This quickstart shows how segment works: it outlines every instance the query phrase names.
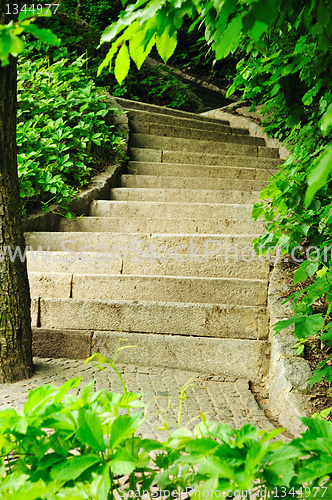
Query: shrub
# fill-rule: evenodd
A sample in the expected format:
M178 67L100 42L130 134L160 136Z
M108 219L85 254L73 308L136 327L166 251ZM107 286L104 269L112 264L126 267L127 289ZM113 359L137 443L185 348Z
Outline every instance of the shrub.
M299 438L285 445L282 441L270 442L284 429L275 429L270 432L260 431L249 424L235 431L227 425L209 421L201 414L202 420L192 432L187 426L172 432L168 440L162 443L135 435L145 418L140 394L128 392L119 373L124 389L123 395L104 391L93 391L94 381L81 389L79 395L75 394L80 382L80 377L68 381L59 388L48 384L30 391L23 413L19 415L13 408L0 411L0 493L3 500L24 496L24 500L83 499L110 500L115 494L125 497L134 491L138 497L155 486L174 498L179 490L187 491L196 488L196 496L206 496L204 492L209 491L209 498L217 497L230 498L238 490L265 492L265 496L289 498L331 498L331 486L332 462L331 457L332 423L321 419L301 419L309 429ZM115 359L111 362L100 355L93 355L88 361L96 360L100 363L109 363L116 372ZM185 398L185 388L180 397Z
M18 168L21 195L25 212L41 204L46 207L51 201L61 204L68 201L79 189L86 184L94 173L101 170L110 162L120 159L122 139L120 135L115 133L112 116L115 109L107 107L93 81L86 76L83 69L85 62L83 55L69 63L68 58L62 58L51 64L47 59L29 60L29 52L20 60L18 75L18 124L17 128Z

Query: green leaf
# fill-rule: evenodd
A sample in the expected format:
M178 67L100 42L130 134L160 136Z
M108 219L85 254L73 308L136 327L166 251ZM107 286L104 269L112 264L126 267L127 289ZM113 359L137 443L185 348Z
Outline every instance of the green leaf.
M221 9L218 18L216 26L216 32L218 37L220 32L220 35L225 30L229 16L235 11L236 7L236 0L226 0L222 2L218 1L219 0L214 0L214 6L217 10L217 8Z
M189 441L186 446L186 450L190 453L192 453L202 455L206 455L210 454L220 447L219 443L216 441L210 438L202 438L198 439Z
M299 458L304 453L298 448L294 447L290 445L284 445L275 451L270 455L269 456L268 461L286 460L295 458Z
M235 50L238 46L240 39L242 31L242 14L232 19L232 20L228 25L225 31L220 35L216 31L216 39L213 44L216 60L224 59L230 52Z
M328 110L325 113L322 119L321 124L321 129L323 132L327 132L332 125L332 106L329 106Z
M332 170L332 146L328 146L319 157L318 163L314 168L308 175L307 180L308 187L305 196L305 202L304 200L305 208L309 206L318 190L326 184L330 174Z
M116 79L120 85L128 74L130 67L130 59L128 50L127 45L123 43L116 58L114 73Z
M111 484L110 471L109 464L105 464L101 470L101 474L97 476L99 480L98 489L98 494L97 496L98 500L108 500L109 496L109 493L111 489Z
M173 54L177 44L176 31L170 36L170 27L168 25L161 36L156 36L156 46L159 54L162 59L166 63L169 58Z
M313 26L312 31L312 33L314 36L319 35L323 32L324 28L324 26L319 22L318 22Z
M83 408L80 408L78 414L78 423L79 427L77 431L77 436L81 442L88 446L92 449L98 451L105 451L105 446L101 421L100 417L94 411Z
M100 462L100 457L96 455L90 454L85 455L70 457L64 462L55 465L51 470L50 474L52 479L67 481L74 480L78 478L82 473L92 466Z
M307 483L316 479L332 473L332 457L325 454L324 458L318 461L315 461L301 468L299 475L297 479L300 484Z
M112 460L109 462L111 469L114 474L124 475L129 474L135 470L137 463L137 461L131 454L128 450L124 448L119 448L114 455Z
M285 320L277 322L273 327L276 333L278 333L285 328L289 327L293 324L295 325L294 334L300 339L316 334L319 331L323 329L324 325L324 319L322 314L317 314L308 316L301 313L295 313L289 320Z
M45 386L38 387L30 391L28 395L28 399L24 405L24 414L27 415L31 413L35 413L39 407L44 405L51 400L56 389L54 386L48 385L43 385Z
M198 471L199 474L205 475L209 477L233 479L233 481L236 477L232 468L223 461L221 461L218 457L214 456L213 457L209 457L199 464Z
M306 280L308 276L313 276L318 269L319 267L319 263L317 262L311 262L307 260L302 263L301 264L294 274L293 278L294 280L294 284L297 284Z
M269 479L271 484L275 486L289 486L290 482L294 476L294 466L291 460L276 460L264 470L265 474Z
M32 34L37 38L42 41L50 45L56 46L59 47L61 43L61 40L49 29L42 29L33 24L31 24L24 27L25 31Z
M329 10L326 6L324 0L320 0L320 1L317 8L317 19L320 24L325 27L328 25L331 19L331 14Z
M76 377L78 378L71 379L64 383L60 388L58 392L54 397L53 402L55 404L60 403L65 395L73 388L77 388L80 383L82 377Z
M111 450L113 450L123 441L128 438L133 434L134 434L138 427L141 417L141 413L139 412L133 416L123 415L118 416L114 421L112 425L111 431L110 446Z

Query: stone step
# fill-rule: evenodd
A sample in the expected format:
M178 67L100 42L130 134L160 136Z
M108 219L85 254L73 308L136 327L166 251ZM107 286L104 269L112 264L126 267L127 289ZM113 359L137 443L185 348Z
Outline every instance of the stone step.
M195 119L196 115L192 118L177 117L158 113L152 113L140 110L129 110L127 113L130 127L133 132L141 132L140 127L144 127L147 123L151 123L160 125L164 125L172 127L191 128L198 129L204 131L212 131L230 134L245 135L249 135L249 130L247 129L234 127L216 122L205 122L200 119Z
M214 190L192 189L155 188L139 188L135 189L127 188L114 188L110 190L110 200L121 201L139 201L172 202L205 203L251 204L259 202L260 200L258 192L250 193L246 191L242 192L241 191L223 190L218 191Z
M215 166L263 169L270 174L268 178L276 173L277 167L282 164L282 159L266 158L258 158L251 156L230 155L198 153L187 151L189 152L181 152L177 151L130 147L129 150L129 154L132 161L165 163L172 164L189 164Z
M159 175L140 175L126 174L121 176L121 187L132 188L158 188L187 189L218 190L218 191L226 189L236 191L254 191L259 192L267 185L266 181L262 181L254 180L226 178L225 179L192 177L166 176ZM179 167L177 166L177 171L179 171Z
M91 299L112 300L145 301L176 302L218 304L234 304L235 296L237 305L254 306L265 306L267 294L267 280L251 280L220 278L185 277L124 275L96 275L48 273L32 272L29 276L30 289L33 296L56 298Z
M40 327L45 328L83 330L89 330L137 332L142 334L151 333L174 335L183 335L188 341L190 336L199 337L261 339L265 339L267 335L267 324L266 311L264 307L241 306L237 304L231 307L226 305L181 303L146 301L121 301L90 299L41 298L39 304Z
M138 346L134 349L123 349L117 359L120 363L139 363L139 359L146 366L157 366L170 368L176 370L180 369L242 378L255 382L259 382L267 375L268 367L268 342L259 340L229 339L214 339L203 337L186 337L182 335L165 335L129 333L121 331L122 332L94 332L92 339L92 352L98 352L110 359L114 356L115 348L120 337L126 340L128 344Z
M144 176L148 176L172 178L176 177L193 179L196 178L198 183L202 180L204 186L205 180L214 183L215 181L222 183L225 179L238 182L243 181L246 185L249 180L266 184L272 173L262 168L231 167L223 166L216 166L193 164L165 163L137 161L128 161L128 171L133 175L139 179ZM251 181L248 185L252 186ZM136 150L140 152L145 150Z
M185 375L187 381L191 374L199 373L245 379L259 382L262 376L266 375L267 363L263 360L267 358L268 345L267 341L257 340L234 339L197 337L190 337L179 335L147 334L113 331L70 330L38 327L33 329L33 351L38 356L53 358L85 359L93 352L99 352L109 359L113 359L116 347L120 338L124 339L127 345L135 345L135 348L123 349L117 354L117 362L125 365L145 367L149 370L159 367L174 370ZM197 414L197 404L193 401L194 407L193 414ZM237 404L237 397L233 400L232 405ZM173 392L178 395L177 385ZM188 357L188 352L195 354ZM179 372L180 366L185 371Z
M260 222L255 222L251 219L244 219L240 220L234 219L226 219L222 220L216 219L202 219L198 218L192 219L153 219L144 217L140 218L114 217L103 217L83 216L76 220L61 219L58 227L58 231L65 232L91 232L92 229L97 232L110 232L135 233L161 233L178 234L182 233L199 234L220 234L224 233L235 234L246 234L259 235L264 231L264 225Z
M199 129L203 131L215 131L229 134L236 133L239 135L249 135L249 130L247 129L232 128L227 122L215 122L203 121L200 116L195 114L191 118L185 117L168 115L159 113L153 113L141 110L134 110L132 109L127 111L128 118L130 127L133 132L139 131L140 127L143 127L147 124L152 123L156 125L164 125L172 127L177 127Z
M130 121L130 128L132 133L144 134L156 136L161 136L179 138L194 140L201 140L218 142L259 146L266 146L266 142L263 138L255 137L243 134L235 134L234 130L230 129L226 131L207 130L205 128L189 128L181 126L168 125L160 123L156 123L137 121Z
M175 137L167 137L154 135L130 133L130 138L129 145L133 148L156 149L179 152L187 151L197 153L228 155L236 155L252 157L267 158L279 158L279 148L269 148L265 146L258 146L242 144L233 144L226 139L236 137L225 134L221 137L225 140L211 141L179 138Z
M174 259L167 262L162 262L154 257L153 261L149 258L142 262L132 262L128 257L124 262L119 254L114 260L111 254L107 260L101 252L79 252L73 260L73 254L63 251L55 252L27 252L27 264L29 272L53 273L113 275L118 274L166 276L199 277L212 277L242 279L250 279L267 280L271 263L264 257L256 258L251 262L245 262L241 260L235 261L234 256L229 258L227 264L223 255L210 256L207 263L203 258L202 262L194 261L190 263L190 254L184 254L181 258L183 262Z
M184 218L225 219L251 219L252 208L252 204L247 205L241 204L226 204L169 202L121 201L98 200L92 202L90 206L90 215L100 217L157 218L171 219Z
M197 114L179 110L174 109L145 103L138 101L134 101L117 97L115 98L124 110L137 110L146 111L152 113L156 113L164 115L168 115L176 117L182 117L186 118L193 119L203 122L218 123L220 124L229 125L229 122L225 120L221 120L204 116Z
M192 261L199 260L197 256L201 255L200 260L208 260L211 255L224 255L227 263L227 257L238 255L238 260L247 260L255 255L252 244L253 236L221 234L157 234L136 233L80 232L33 232L26 234L26 245L31 247L35 251L39 248L51 251L66 251L73 255L82 252L107 252L112 259L114 255L125 255L137 262L143 262L147 259L154 258L161 260L180 260L186 254L192 255ZM244 258L240 257L243 250Z
M151 217L159 219L176 219L180 217L185 219L190 218L194 219L198 217L202 219L251 219L252 205L234 204L233 205L217 203L191 203L169 202L145 201L120 201L98 200L92 202L90 206L90 215L97 217L127 217L134 218Z
M51 251L46 249L42 251L41 250L31 251L27 251L27 268L29 273L35 272L45 273L80 274L121 274L123 271L123 262L121 256L117 256L114 260L111 255L109 259L103 258L100 252L79 252L75 255L69 252L63 251ZM257 275L260 279L261 275ZM266 277L263 274L263 279Z

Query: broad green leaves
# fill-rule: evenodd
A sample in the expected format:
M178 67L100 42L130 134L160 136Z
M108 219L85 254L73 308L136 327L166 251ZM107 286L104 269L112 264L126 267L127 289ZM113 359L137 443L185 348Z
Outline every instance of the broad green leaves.
M326 184L329 177L332 171L332 146L328 146L323 152L320 156L317 164L308 175L307 180L308 187L306 193L305 200L305 204L307 208L309 206L318 190L322 188Z
M236 49L239 43L240 36L243 28L242 23L242 17L239 16L232 19L225 30L222 34L219 40L215 41L214 47L216 55L216 59L221 59L225 58L228 54Z
M13 32L13 28L8 28L0 30L0 60L2 65L6 65L9 64L9 55L13 55L15 58L19 54L24 51L24 44L22 40L17 36Z
M93 392L91 383L80 391L81 397L67 392L77 387L79 379L68 380L60 389L53 387L52 400L48 399L51 394L49 386L40 387L29 394L30 406L26 406L24 415L18 415L15 410L0 410L0 499L49 500L67 499L108 500L115 492L127 497L130 491L149 490L153 484L164 490L174 491L178 489L195 488L197 492L209 491L212 497L225 496L236 490L262 491L263 484L268 497L275 490L276 486L299 489L302 481L315 481L321 477L321 470L328 474L332 464L330 454L332 438L332 423L317 419L302 419L308 429L304 435L285 445L282 441L270 442L285 429L275 429L269 432L258 430L250 423L237 430L205 418L192 431L187 428L178 428L162 443L133 436L143 421L140 414L119 415L121 397L131 394L125 391L123 395L103 391ZM92 359L112 366L115 361L109 361L101 355L93 355ZM10 454L10 470L4 464ZM21 419L27 422L23 433ZM130 477L125 484L122 480L126 474ZM35 408L39 408L39 415L36 420ZM329 479L325 487L331 487ZM51 431L46 434L44 427Z
M130 4L124 12L120 15L119 19L105 30L101 38L101 43L108 42L113 42L106 59L99 68L99 73L105 66L110 66L115 56L116 74L117 81L121 83L129 70L128 55L121 43L125 40L129 41L129 54L139 69L155 43L159 54L165 63L173 53L177 44L177 31L182 25L186 15L193 19L192 30L201 20L205 25L205 36L215 53L216 60L224 58L238 47L243 34L247 35L255 42L262 44L261 37L275 20L278 14L276 0L249 2L244 2L240 5L234 0L211 0L207 2L200 0L180 0L169 2L165 0L138 0L134 5Z
M17 36L25 32L33 34L37 38L51 45L59 46L61 42L59 38L50 31L52 30L45 29L41 29L31 23L37 17L48 17L52 15L51 11L46 12L48 9L42 8L40 14L33 15L27 11L28 13L20 12L18 21L15 24L12 22L6 25L0 25L0 61L3 66L9 64L9 55L16 57L23 52L25 45L23 41Z
M278 333L285 328L294 325L294 333L299 340L303 339L316 334L323 329L324 325L324 319L321 314L309 315L310 316L300 313L296 313L288 320L280 321L274 325L274 329L276 333Z
M175 30L171 36L170 31L171 27L167 26L161 36L156 35L156 46L160 57L164 60L165 64L173 53L175 49L177 44L176 32Z

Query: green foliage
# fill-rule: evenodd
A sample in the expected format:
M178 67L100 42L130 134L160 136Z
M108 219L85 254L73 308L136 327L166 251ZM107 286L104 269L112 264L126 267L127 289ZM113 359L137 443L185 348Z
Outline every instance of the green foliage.
M103 59L103 52L96 50L99 38L98 31L87 24L79 25L75 19L68 16L62 16L43 21L43 25L51 29L62 39L66 41L66 46L55 47L39 46L33 52L35 58L47 57L53 62L65 57L72 61L83 54L87 60L81 70L94 81L95 85L106 89L114 96L143 101L149 103L192 111L196 109L199 104L199 99L192 95L187 85L181 82L175 73L164 65L157 66L146 63L139 72L133 63L126 79L120 86L115 77L113 68L111 73L104 71L97 77L97 70ZM123 71L120 66L119 71Z
M110 21L116 20L122 9L122 2L111 2L108 0L83 0L79 6L77 0L62 0L60 8L60 11L82 19L91 25L99 29L103 29L108 25Z
M15 57L23 52L25 47L24 41L18 36L24 33L31 33L37 38L51 45L60 46L60 39L53 34L50 30L44 29L38 29L38 27L33 24L37 17L48 17L52 16L53 8L47 7L42 7L40 3L35 7L31 8L31 10L22 7L18 17L18 21L14 24L13 21L6 25L0 24L0 61L3 66L9 64L9 56L11 55ZM14 6L12 4L8 4L8 9L12 8L14 11Z
M66 58L62 58L52 64L47 59L33 59L29 57L31 53L27 52L24 58L20 58L18 70L18 119L17 134L18 156L18 169L20 185L20 192L25 208L36 208L36 202L41 202L44 207L52 201L61 204L68 202L78 189L87 183L93 173L102 169L109 161L120 159L122 138L114 133L112 115L115 109L107 107L92 81L84 73L85 60L82 56L71 62Z
M94 381L80 389L80 377L68 381L59 388L49 384L30 391L22 415L12 409L0 410L0 495L3 500L22 497L26 500L86 499L111 500L117 495L125 497L131 490L140 495L156 486L170 495L177 490L189 491L194 488L194 498L205 496L208 489L210 498L230 496L237 491L265 492L266 497L275 497L276 490L289 493L284 498L301 498L307 490L320 492L319 497L331 498L332 463L330 455L332 439L332 423L320 418L302 418L307 430L300 438L285 444L281 441L272 441L285 429L275 429L269 432L259 430L249 423L236 431L227 425L209 421L201 414L202 420L193 430L180 426L181 408L179 415L179 428L163 443L135 435L145 419L140 394L128 392L124 386L123 394L94 390ZM115 359L111 362L96 353L88 360L100 364L108 363L116 372ZM181 403L190 380L181 392ZM128 474L129 481L122 480Z

